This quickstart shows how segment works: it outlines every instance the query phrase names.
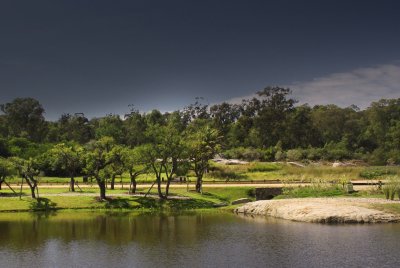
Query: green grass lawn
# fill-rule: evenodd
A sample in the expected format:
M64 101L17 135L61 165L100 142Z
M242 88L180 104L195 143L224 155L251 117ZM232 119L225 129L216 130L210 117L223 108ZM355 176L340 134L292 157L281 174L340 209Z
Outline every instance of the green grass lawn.
M88 209L92 210L111 209L146 210L177 210L200 209L206 209L213 208L215 204L223 202L228 204L232 201L239 198L248 197L251 189L250 187L241 187L225 189L219 188L205 188L202 194L191 191L187 192L184 188L171 189L170 196L184 196L191 199L177 200L172 199L166 200L160 200L150 197L145 198L138 196L112 196L106 201L98 201L97 195L99 192L97 187L92 189L84 189L81 196L78 191L73 195L63 195L59 196L54 194L66 194L70 193L67 189L59 188L40 188L39 193L40 199L31 199L29 189L24 189L22 193L22 199L16 196L12 196L11 190L2 190L0 194L4 197L0 199L0 212L13 211L31 211L61 209ZM116 189L118 190L107 190L107 195L118 194L126 194L127 190ZM148 188L138 188L138 192L147 192ZM156 189L152 189L151 194L156 194ZM88 193L96 195L85 196Z
M22 192L22 200L13 195L12 191L3 184L3 188L0 192L0 196L5 197L0 199L0 211L21 211L55 209L96 209L161 210L204 209L212 208L217 204L225 203L229 204L234 200L246 197L254 198L254 187L228 187L222 188L205 187L202 194L194 192L193 184L188 188L192 191L187 191L186 187L180 188L171 188L170 195L184 196L191 198L184 200L159 200L152 198L135 197L131 196L115 196L107 201L99 202L96 198L100 191L95 182L89 187L82 188L82 194L93 194L89 196L79 195L80 189L76 187L75 196L63 196L69 192L67 187L59 188L46 187L47 183L63 183L68 184L70 178L62 178L42 177L39 186L40 203L30 198L30 189L24 188ZM347 194L340 186L340 181L382 177L387 176L397 176L400 172L400 167L341 167L337 168L322 166L295 167L283 164L254 162L244 165L225 165L213 163L209 173L205 176L205 182L215 180L229 181L242 180L282 180L287 188L282 196L276 198L329 197L373 197L384 198L383 193L362 191L357 193ZM107 194L127 194L129 187L129 178L125 174L122 178L124 183L124 190L119 184L120 178L116 179L117 186L115 190L107 189ZM154 181L154 176L146 174L140 177L138 181L150 183ZM294 181L313 182L309 187L298 187L290 183ZM139 185L137 191L145 194L149 189ZM20 188L14 184L14 190L19 194ZM149 193L157 194L155 187ZM81 185L82 177L76 179ZM20 182L20 179L14 178L14 182ZM190 177L191 182L195 181L194 177ZM56 194L63 194L61 197Z

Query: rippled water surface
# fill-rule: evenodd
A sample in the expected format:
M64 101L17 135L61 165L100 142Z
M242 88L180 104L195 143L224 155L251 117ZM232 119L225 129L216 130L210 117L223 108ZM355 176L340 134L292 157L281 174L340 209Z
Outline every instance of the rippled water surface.
M186 215L144 215L122 214L76 213L69 212L52 215L30 214L0 214L0 267L7 267L229 267L400 267L400 224L370 225L327 225L298 223L282 220L242 217L231 214L198 213Z

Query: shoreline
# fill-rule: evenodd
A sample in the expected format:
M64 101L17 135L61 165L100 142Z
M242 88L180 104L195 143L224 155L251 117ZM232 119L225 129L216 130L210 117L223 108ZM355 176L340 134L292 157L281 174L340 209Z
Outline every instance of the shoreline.
M400 201L391 201L375 198L357 198L339 197L337 198L301 198L270 200L265 200L248 203L235 209L234 212L243 214L271 216L277 218L301 222L318 223L385 223L400 222L400 214L388 212L384 209L385 205L400 204ZM381 206L379 210L376 206Z

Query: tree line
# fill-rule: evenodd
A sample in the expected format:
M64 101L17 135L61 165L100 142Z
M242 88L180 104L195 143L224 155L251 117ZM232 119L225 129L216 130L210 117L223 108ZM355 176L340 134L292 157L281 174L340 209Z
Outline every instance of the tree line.
M179 173L192 168L200 179L208 166L208 159L218 152L229 158L266 161L296 160L301 161L324 160L360 159L373 164L395 164L400 162L400 99L383 99L372 103L368 108L361 110L354 105L344 108L333 105L297 105L290 89L279 87L268 87L256 93L254 98L244 100L239 104L223 103L212 105L204 104L200 98L193 103L180 110L165 113L155 110L144 113L139 111L132 106L123 117L111 114L103 117L89 119L82 113L64 114L56 121L46 121L44 115L45 111L39 101L32 98L19 98L1 105L0 126L0 155L4 160L12 161L17 170L35 186L34 173L40 170L51 176L73 176L70 174L87 174L95 178L102 190L104 178L116 176L121 172L129 172L133 178L143 172L134 168L141 166L153 172L158 181L163 176L169 181ZM160 196L168 195L168 186L165 194L158 186ZM200 190L201 178L198 183Z

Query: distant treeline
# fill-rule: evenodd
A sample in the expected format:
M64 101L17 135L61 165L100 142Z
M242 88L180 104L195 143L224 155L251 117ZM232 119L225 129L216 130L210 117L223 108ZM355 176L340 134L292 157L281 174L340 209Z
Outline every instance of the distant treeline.
M85 144L92 140L111 136L117 144L133 147L151 142L147 130L158 126L171 125L182 134L189 128L195 129L208 126L216 129L223 138L222 152L226 157L268 161L279 160L321 160L361 159L373 164L381 164L400 163L400 99L381 100L374 102L365 110L361 110L354 106L343 108L333 105L317 105L313 107L306 105L296 106L296 101L292 98L290 89L278 87L268 87L257 93L257 97L245 100L240 104L223 103L210 106L202 103L201 98L181 110L169 113L162 113L156 109L145 114L133 108L122 118L117 115L109 115L99 118L87 119L84 114L63 114L56 122L46 121L44 117L45 110L39 102L32 98L19 98L1 105L0 126L0 157L16 156L27 159L44 153L56 143L71 142Z

